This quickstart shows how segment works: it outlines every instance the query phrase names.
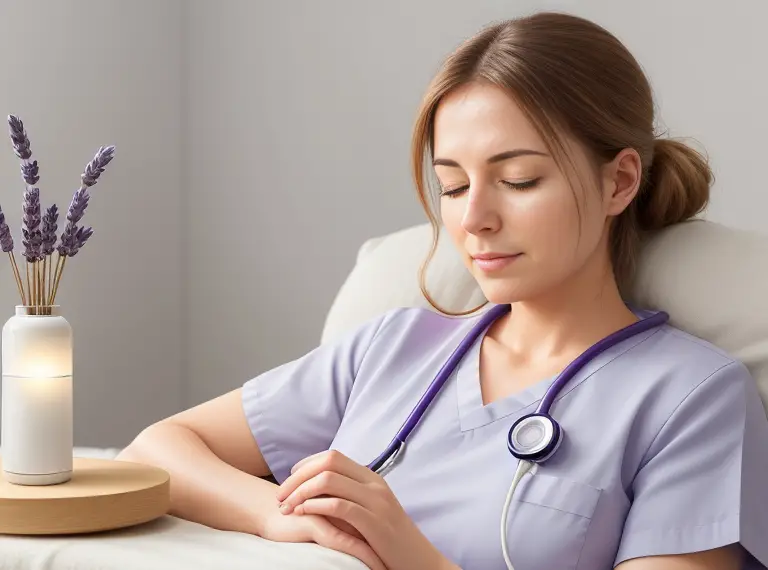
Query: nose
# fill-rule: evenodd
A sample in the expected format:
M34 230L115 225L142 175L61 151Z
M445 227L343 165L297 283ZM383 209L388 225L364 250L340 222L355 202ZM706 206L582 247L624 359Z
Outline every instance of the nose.
M476 234L492 231L497 231L500 227L501 223L498 206L496 202L496 194L490 186L482 184L471 185L467 191L467 198L465 211L462 220L462 226L467 233Z

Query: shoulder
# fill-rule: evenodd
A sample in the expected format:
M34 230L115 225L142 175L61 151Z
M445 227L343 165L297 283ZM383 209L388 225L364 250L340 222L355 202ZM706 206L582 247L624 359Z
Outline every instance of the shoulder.
M456 333L467 330L473 326L480 318L484 311L480 311L464 316L454 316L440 313L435 310L422 307L400 307L387 311L378 317L379 325L375 340L384 339L391 340L396 338L428 335L431 340L437 341L446 335L451 336Z
M457 346L476 322L480 319L484 311L477 312L466 316L450 316L425 307L398 307L382 313L347 333L356 345L365 347L365 362L368 366L364 368L363 373L385 366L400 371L410 367L419 367L427 360L443 357Z
M671 324L665 324L628 350L622 357L628 365L638 365L641 370L652 372L644 376L649 388L665 393L676 394L673 400L682 400L690 393L706 384L728 384L730 389L744 389L743 383L755 383L745 364L725 350L702 338L696 336Z
M632 435L622 456L627 477L623 487L631 501L616 561L616 565L628 559L661 554L680 554L706 550L739 541L764 563L768 558L764 538L753 528L767 529L768 497L762 491L761 482L768 465L768 421L756 384L745 364L717 346L673 326L665 325L636 346L638 359L625 368L639 387L632 386L636 413L630 423Z

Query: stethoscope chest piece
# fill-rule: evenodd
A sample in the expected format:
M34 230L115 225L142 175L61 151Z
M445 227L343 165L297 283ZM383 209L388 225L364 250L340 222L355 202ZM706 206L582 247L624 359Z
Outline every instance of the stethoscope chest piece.
M549 414L533 413L524 416L515 421L508 432L507 443L508 448L512 455L519 459L540 463L545 461L553 455L562 441L563 431L557 422Z

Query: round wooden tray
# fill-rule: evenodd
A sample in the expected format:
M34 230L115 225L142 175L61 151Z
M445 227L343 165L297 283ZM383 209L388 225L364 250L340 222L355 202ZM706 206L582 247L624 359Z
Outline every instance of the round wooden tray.
M5 481L0 471L0 534L30 535L75 534L95 532L126 527L154 520L168 512L170 500L170 478L168 473L161 469L141 464L123 461L74 457L72 478L66 483L43 486L29 486L15 485Z

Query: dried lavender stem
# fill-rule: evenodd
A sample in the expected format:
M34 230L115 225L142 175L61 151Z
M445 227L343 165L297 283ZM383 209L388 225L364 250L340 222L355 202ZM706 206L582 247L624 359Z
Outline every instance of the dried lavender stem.
M44 290L44 280L43 282L44 270L42 263L39 259L36 263L38 270L38 274L37 278L38 288L38 294L37 298L38 304L41 308L44 304L43 300Z
M23 285L20 274L13 252L9 250L8 254L11 262L11 266L14 273L14 275L20 294L22 302L22 305L26 305L26 297L24 291Z
M38 264L37 260L32 262L33 293L33 303L37 310L38 300L38 287L39 283L38 278ZM35 315L37 312L35 309Z
M48 281L46 293L46 297L48 300L48 305L51 305L50 298L52 287L52 277L53 257L51 254L48 258Z
M48 256L44 256L42 262L43 262L42 269L41 281L42 285L42 291L41 296L42 302L45 306L47 303L47 292L48 290L46 281L48 262Z
M57 258L56 265L53 271L53 274L50 289L48 300L48 305L51 306L53 305L56 278L58 275L60 264L61 264L62 256L58 251L57 253Z
M60 265L58 269L58 274L55 280L54 288L51 299L51 306L55 301L55 297L57 293L67 257L66 256L62 256Z
M27 290L29 297L29 304L31 307L32 303L32 292L30 278L30 265L28 260L27 260L25 266L26 264L26 272Z

